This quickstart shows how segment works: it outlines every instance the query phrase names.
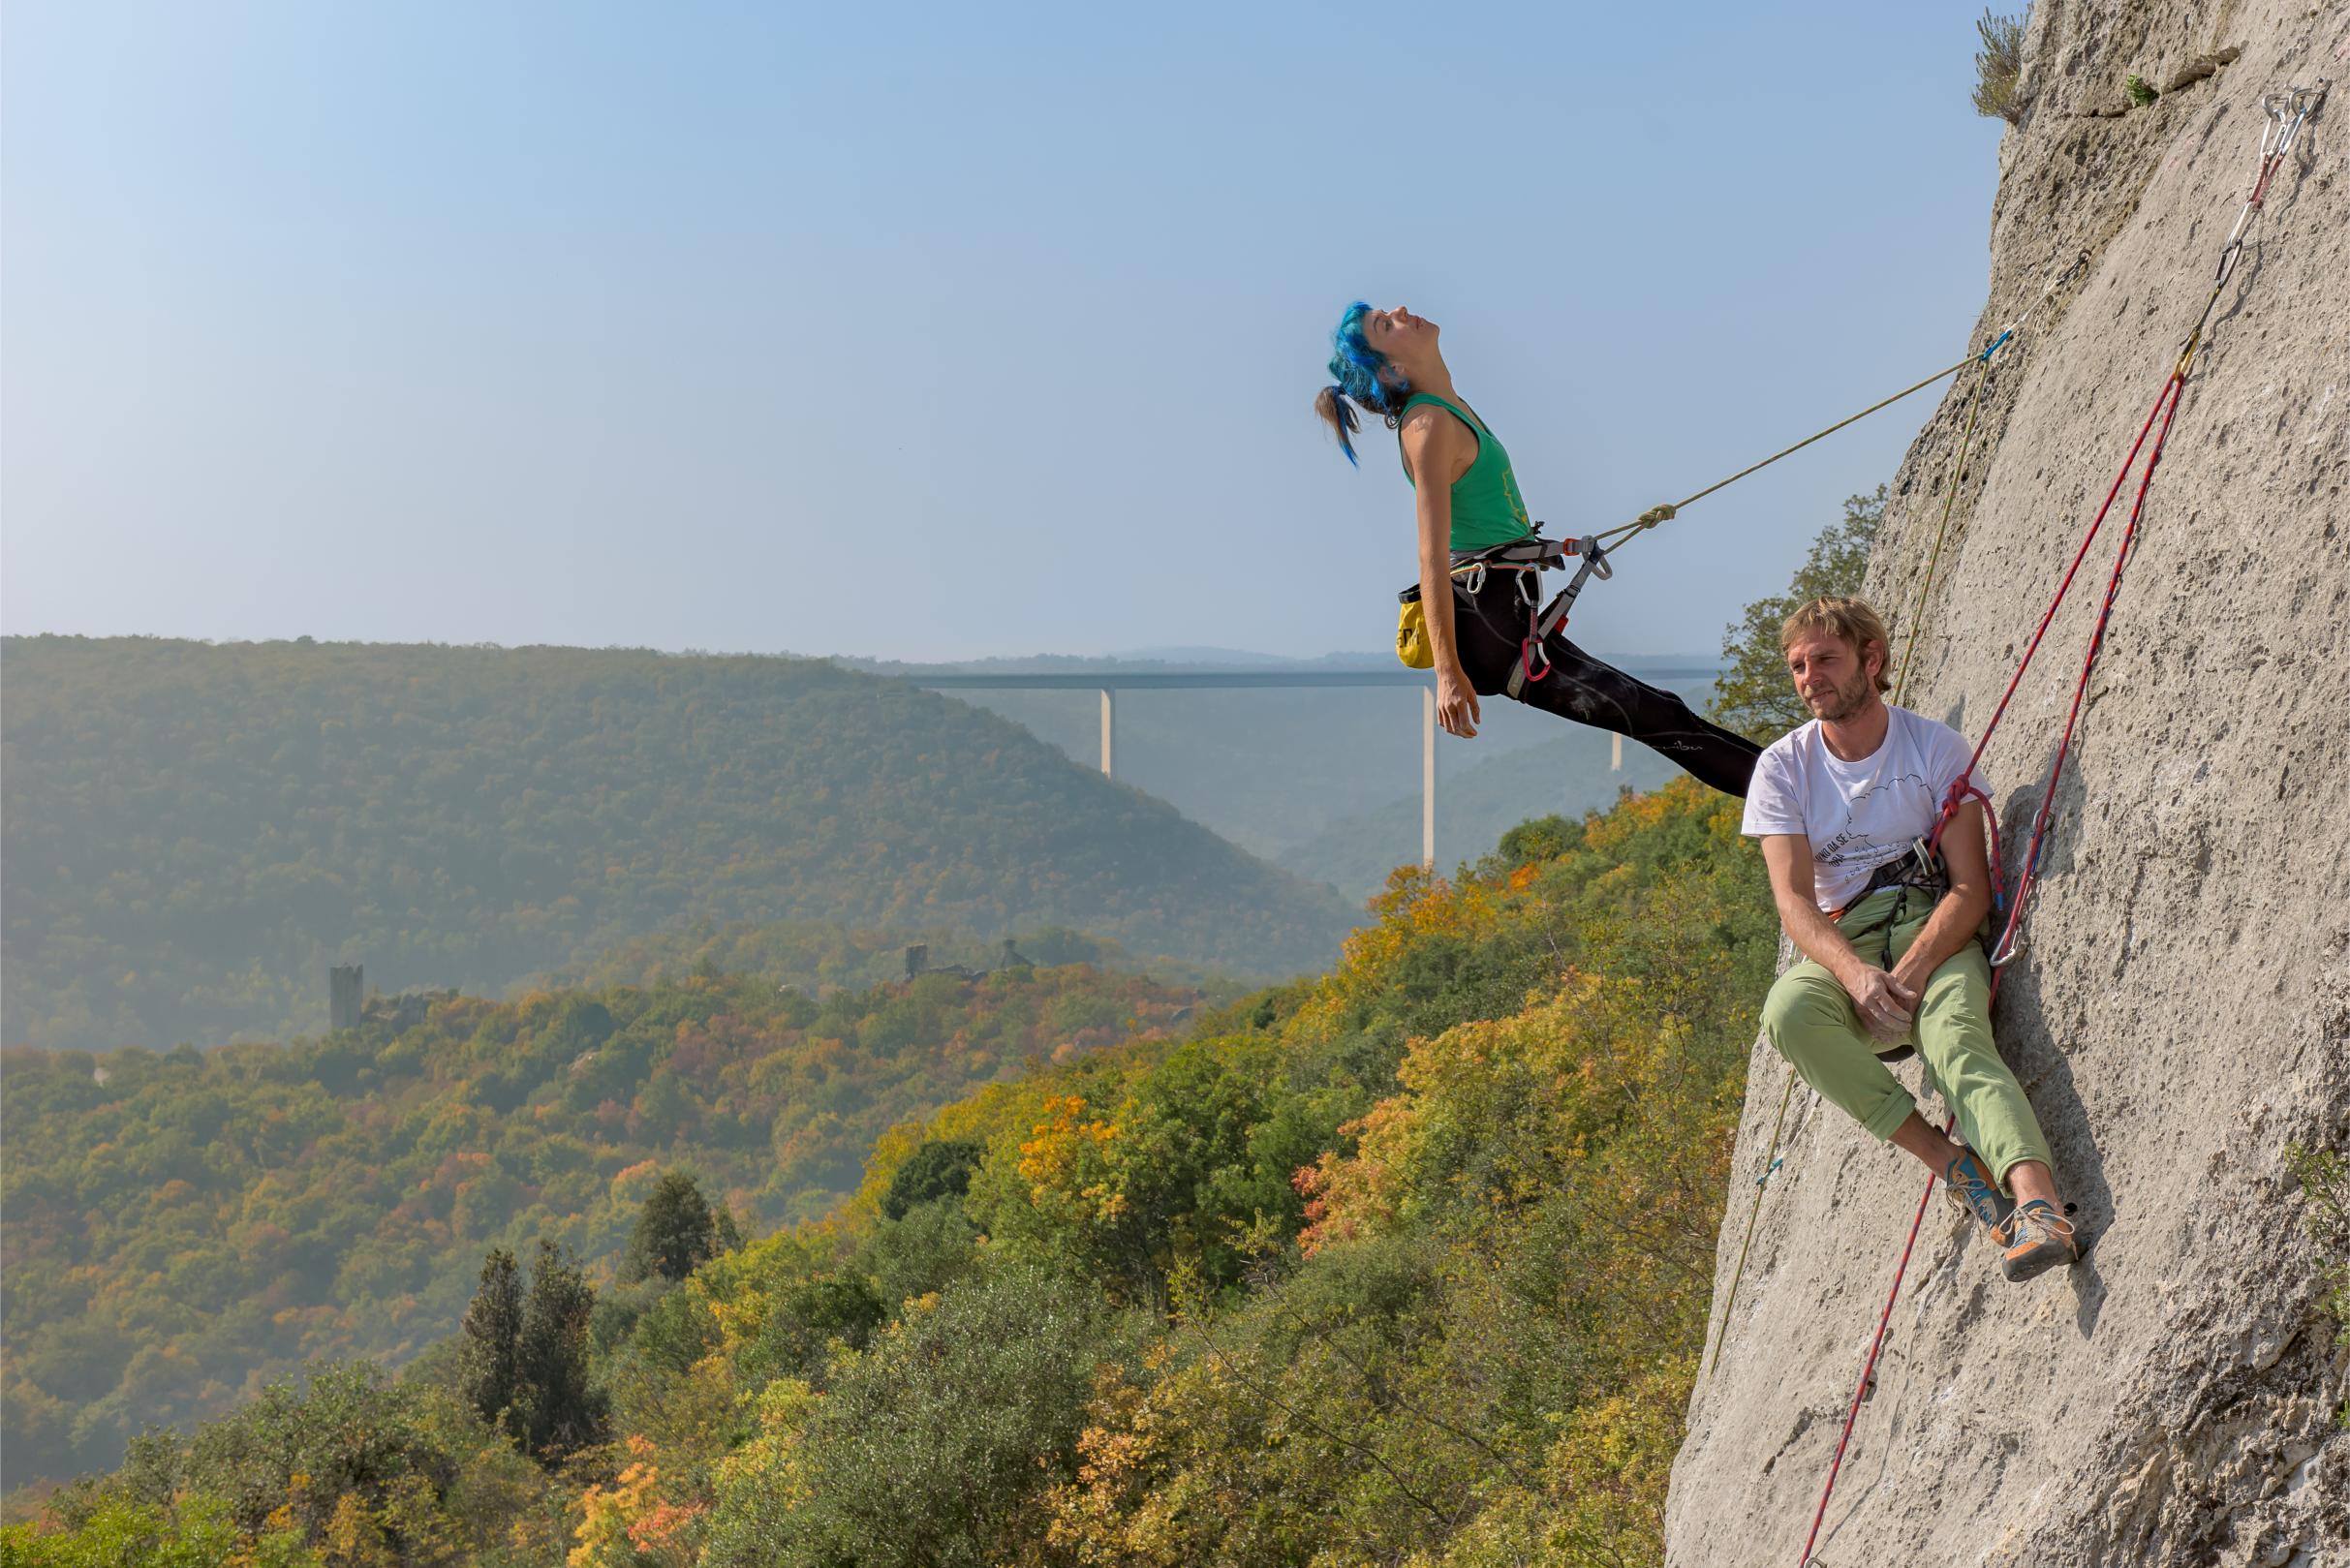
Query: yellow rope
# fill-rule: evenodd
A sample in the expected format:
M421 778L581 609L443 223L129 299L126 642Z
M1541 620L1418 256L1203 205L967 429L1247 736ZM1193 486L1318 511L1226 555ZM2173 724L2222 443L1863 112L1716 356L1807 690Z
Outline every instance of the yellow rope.
M1671 519L1685 507L1951 375L1962 369L1976 356L1971 355L1932 375L1676 503L1655 507L1631 522L1594 535L1589 542L1607 548L1608 540L1640 533Z
M1717 1362L1722 1344L1728 1332L1737 1293L1747 1258L1766 1186L1777 1166L1777 1153L1796 1075L1790 1066L1766 1155L1762 1174L1755 1180L1756 1190L1732 1280L1706 1370L1709 1377Z
M1970 400L1963 434L1946 495L1945 506L1911 614L1903 616L1904 643L1900 666L1889 700L1898 705L1904 695L1913 654L1949 527L1965 463L1971 451L1971 443L1991 367L1988 358L1983 361Z

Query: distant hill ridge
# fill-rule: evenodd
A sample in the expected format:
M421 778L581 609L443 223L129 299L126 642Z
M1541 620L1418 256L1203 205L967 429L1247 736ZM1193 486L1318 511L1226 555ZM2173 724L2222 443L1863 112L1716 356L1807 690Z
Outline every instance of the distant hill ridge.
M816 919L1000 936L1047 924L1084 928L1128 948L1268 976L1322 965L1353 919L1345 901L1255 859L1151 797L1103 779L1014 725L948 698L820 661L601 650L299 643L233 644L46 636L0 641L0 784L10 804L0 835L7 875L0 1039L51 1046L155 1044L322 1028L325 967L362 959L371 983L494 990L634 937L704 921Z

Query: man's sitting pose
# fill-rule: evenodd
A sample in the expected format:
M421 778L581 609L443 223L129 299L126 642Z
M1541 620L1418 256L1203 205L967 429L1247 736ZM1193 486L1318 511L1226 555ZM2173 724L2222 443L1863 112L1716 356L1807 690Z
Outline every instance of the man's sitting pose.
M1764 1008L1763 1030L1808 1084L1865 1127L1921 1160L1994 1234L2008 1280L2025 1280L2080 1255L2053 1180L2048 1148L2026 1096L1995 1049L1990 1024L1990 969L1977 935L1991 904L1980 805L1969 799L1956 811L1940 842L1944 872L1933 875L1920 854L1950 786L1970 766L1970 748L1951 727L1884 702L1888 635L1878 616L1858 599L1823 598L1799 608L1782 626L1782 646L1798 693L1815 719L1772 744L1756 762L1742 831L1760 840L1780 918L1806 958L1776 981ZM1955 1116L1965 1145L1956 1148L1919 1115L1913 1098L1878 1058L1912 1041Z

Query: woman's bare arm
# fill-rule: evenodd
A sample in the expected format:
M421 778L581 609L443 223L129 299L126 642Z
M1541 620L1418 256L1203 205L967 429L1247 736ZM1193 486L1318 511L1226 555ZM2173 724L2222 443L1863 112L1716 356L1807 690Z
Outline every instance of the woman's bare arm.
M1475 459L1475 439L1456 419L1425 404L1405 418L1400 434L1406 462L1415 481L1421 603L1438 679L1438 722L1447 732L1464 737L1474 736L1481 715L1479 703L1460 661L1450 575L1450 487Z

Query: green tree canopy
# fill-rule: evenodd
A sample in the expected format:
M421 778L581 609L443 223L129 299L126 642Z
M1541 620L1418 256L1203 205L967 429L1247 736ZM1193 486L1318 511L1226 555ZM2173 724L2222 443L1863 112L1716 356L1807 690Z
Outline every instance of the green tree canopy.
M502 1247L492 1249L483 1262L478 1290L461 1324L460 1387L470 1406L491 1425L503 1424L516 1405L519 1380L518 1354L523 1319L523 1296L518 1268L513 1253Z
M1771 741L1807 722L1810 716L1793 690L1779 642L1780 624L1799 606L1818 597L1858 595L1865 577L1871 551L1887 505L1887 488L1881 484L1872 495L1854 495L1846 499L1842 518L1820 532L1785 593L1754 600L1725 631L1721 649L1726 665L1716 679L1713 706L1715 722L1758 741Z
M711 1208L693 1176L682 1170L664 1171L643 1204L620 1264L619 1280L625 1284L655 1276L673 1281L682 1279L719 1251L719 1229Z
M892 1220L903 1219L912 1209L948 1196L961 1197L968 1191L973 1171L977 1167L983 1150L975 1141L959 1139L926 1141L896 1173L880 1204L884 1216Z
M517 1397L521 1407L523 1443L531 1454L551 1464L568 1453L603 1439L604 1403L589 1380L589 1335L596 1298L576 1261L552 1242L541 1240L516 1344Z
M943 1295L936 1304L909 1312L866 1351L842 1362L807 1435L808 1502L773 1539L736 1542L721 1561L825 1565L852 1561L870 1568L986 1568L1018 1558L1020 1545L1043 1534L1028 1503L1044 1484L1073 1472L1076 1442L1097 1359L1105 1351L1109 1319L1098 1295L1082 1282L1032 1268L1006 1267Z

